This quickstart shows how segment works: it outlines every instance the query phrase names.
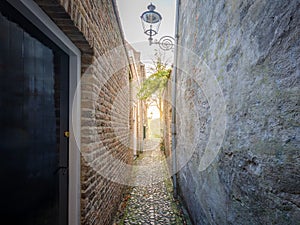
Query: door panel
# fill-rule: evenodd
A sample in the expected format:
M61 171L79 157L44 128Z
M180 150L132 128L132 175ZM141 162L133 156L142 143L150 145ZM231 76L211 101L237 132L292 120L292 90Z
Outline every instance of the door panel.
M3 196L0 202L1 210L1 220L10 222L4 224L23 224L38 225L43 224L48 225L67 224L68 200L68 171L60 169L63 167L68 168L68 140L63 136L63 132L68 130L68 92L68 56L57 47L26 20L2 0L0 6L1 11L0 18L0 109L0 149L1 153L0 162L0 170L1 182L0 189Z

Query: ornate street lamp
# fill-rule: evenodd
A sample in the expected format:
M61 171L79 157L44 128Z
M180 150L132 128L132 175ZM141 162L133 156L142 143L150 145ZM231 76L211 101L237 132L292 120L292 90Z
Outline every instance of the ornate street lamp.
M143 28L145 34L149 36L148 41L149 39L149 45L155 44L159 44L160 48L164 50L169 50L173 48L174 46L174 38L170 36L164 36L158 41L153 41L153 36L154 36L159 33L158 32L162 17L159 13L155 11L156 7L151 3L147 6L148 10L141 14L141 20Z
M149 42L151 46L153 38L158 32L160 24L162 19L161 15L157 12L154 11L156 7L151 3L150 4L147 8L148 8L148 11L144 12L141 16L141 20L144 31L145 34L149 36Z

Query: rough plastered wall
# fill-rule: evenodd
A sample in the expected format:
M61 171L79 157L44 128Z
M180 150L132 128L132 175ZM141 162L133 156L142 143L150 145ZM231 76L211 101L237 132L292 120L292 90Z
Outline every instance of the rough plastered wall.
M120 202L123 189L127 175L126 164L130 164L132 154L129 150L129 74L127 57L121 30L114 0L92 0L88 1L76 0L35 0L40 6L67 35L82 52L82 71L81 90L82 100L81 105L82 109L81 150L81 224L110 224L116 210Z
M180 44L183 48L179 54L179 64L180 72L178 77L177 108L182 116L178 115L177 132L177 151L190 153L191 148L194 152L188 164L178 173L180 193L186 204L195 224L300 224L300 139L299 117L300 83L300 2L296 0L182 0L180 7ZM205 149L212 132L222 132L212 128L213 121L210 102L205 93L208 88L194 81L203 75L215 77L223 94L226 107L226 127L224 139L216 159L202 172L199 164L205 150L213 152L218 149ZM179 162L186 156L180 153Z

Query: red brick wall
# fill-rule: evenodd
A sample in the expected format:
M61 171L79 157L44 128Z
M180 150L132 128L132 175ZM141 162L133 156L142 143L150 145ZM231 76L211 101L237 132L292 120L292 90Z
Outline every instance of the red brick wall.
M166 87L166 88L163 93L163 114L164 130L163 137L165 154L168 158L169 168L171 169L171 155L172 135L171 131L172 113L172 103L171 88L172 82L170 78L169 80Z
M73 42L82 51L82 84L81 88L82 102L82 119L81 150L82 154L81 163L81 224L110 224L113 216L119 204L124 186L116 182L112 182L109 178L119 179L123 181L126 176L124 165L120 164L114 164L110 156L128 164L133 155L129 150L129 128L128 124L129 114L129 73L127 63L126 51L123 45L123 39L115 9L114 0L35 0L39 5ZM117 54L110 54L116 50Z

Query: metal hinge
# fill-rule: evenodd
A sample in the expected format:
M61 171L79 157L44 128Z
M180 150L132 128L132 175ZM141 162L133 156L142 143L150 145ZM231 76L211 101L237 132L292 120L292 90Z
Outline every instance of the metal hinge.
M66 175L68 170L68 167L64 166L61 166L57 168L54 172L54 174L56 174L61 170L63 175Z

